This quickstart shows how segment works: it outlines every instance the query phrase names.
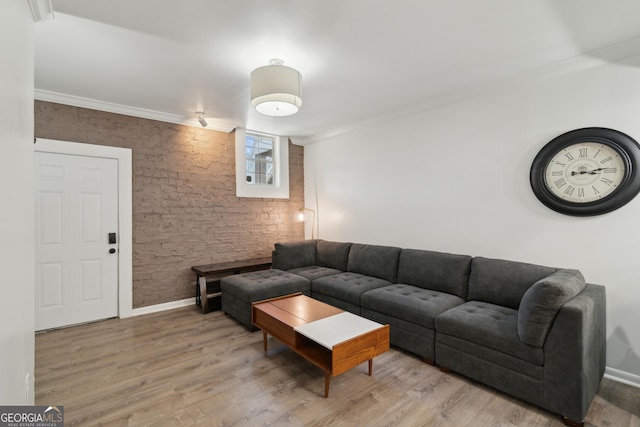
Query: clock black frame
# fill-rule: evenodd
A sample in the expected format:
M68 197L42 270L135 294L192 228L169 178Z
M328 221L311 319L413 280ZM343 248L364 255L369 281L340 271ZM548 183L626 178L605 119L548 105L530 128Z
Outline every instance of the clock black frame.
M563 214L577 216L590 216L603 214L619 208L631 201L640 191L640 174L638 170L640 166L640 146L633 138L619 131L607 128L594 127L573 130L556 137L546 144L539 152L534 159L530 171L530 182L532 190L538 199L549 208ZM625 173L621 182L613 192L599 200L583 203L569 202L555 196L549 189L545 181L545 172L549 162L558 152L571 145L582 142L594 142L607 145L619 153L625 164Z

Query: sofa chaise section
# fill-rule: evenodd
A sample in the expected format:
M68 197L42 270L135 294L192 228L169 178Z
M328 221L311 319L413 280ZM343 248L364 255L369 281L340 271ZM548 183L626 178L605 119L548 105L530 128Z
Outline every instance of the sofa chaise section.
M256 330L251 321L251 306L253 302L299 292L311 297L311 281L320 277L341 273L346 270L351 243L333 242L328 242L320 240L307 240L294 242L276 243L272 252L272 270L228 276L221 280L222 306L222 311L232 316L251 330Z
M251 321L251 307L253 302L300 292L310 297L310 282L307 278L291 273L277 269L267 270L228 276L221 280L221 307L222 311L232 316L251 330L256 330Z

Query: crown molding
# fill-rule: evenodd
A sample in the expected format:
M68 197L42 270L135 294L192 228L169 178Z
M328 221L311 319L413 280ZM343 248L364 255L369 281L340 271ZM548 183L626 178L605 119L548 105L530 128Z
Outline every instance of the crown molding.
M557 76L602 64L602 61L588 60L580 57L567 60L544 67L533 69L498 81L488 82L482 85L462 88L437 96L431 97L425 101L385 113L362 121L349 124L345 126L299 139L301 145L307 145L355 131L361 128L367 127L422 113L440 107L494 91L505 90L526 84L530 84Z
M53 7L52 0L27 0L27 4L28 4L31 11L34 22L36 23L44 21L51 19L55 19L54 11Z
M338 128L305 137L298 138L296 143L303 146L352 132L358 129L425 112L429 110L491 92L509 90L529 84L533 84L611 63L623 63L625 59L640 55L640 37L625 40L621 42L549 64L524 71L499 80L492 81L481 85L463 88L440 96L430 98L425 101Z
M612 63L623 63L625 59L640 55L640 36L549 64L521 72L505 78L478 85L467 87L437 96L424 101L341 127L311 135L291 138L295 145L306 145L332 138L364 128L421 113L450 104L491 92L508 90L525 85L532 84ZM162 112L117 104L43 90L35 89L35 99L40 100L160 121L194 127L202 128L195 117L185 117ZM229 133L234 130L238 124L207 117L208 129ZM30 4L39 0L29 0Z
M205 129L200 125L196 117L186 117L152 110L95 100L87 98L38 89L34 90L34 98L37 100L96 110L153 120L210 130L214 130L228 133L237 127L234 124L206 117L208 125Z

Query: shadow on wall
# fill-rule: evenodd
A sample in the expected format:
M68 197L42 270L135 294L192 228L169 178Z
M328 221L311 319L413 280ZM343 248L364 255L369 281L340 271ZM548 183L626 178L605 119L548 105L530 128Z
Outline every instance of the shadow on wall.
M625 351L619 353L614 359L608 352L607 357L607 366L622 371L631 373L640 376L640 356L636 353L635 353L625 332L622 328L617 327L610 336L607 341L607 348L613 348Z
M612 404L631 413L636 416L640 417L640 388L625 384L615 381L611 381L604 378L598 391L598 395ZM607 340L607 348L626 349L626 351L615 359L607 355L607 366L627 372L637 374L640 369L640 356L634 352L627 336L623 329L618 326Z

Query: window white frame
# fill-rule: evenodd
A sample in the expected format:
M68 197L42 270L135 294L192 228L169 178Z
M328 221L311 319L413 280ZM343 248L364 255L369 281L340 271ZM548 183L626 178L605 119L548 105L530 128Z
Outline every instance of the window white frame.
M272 198L289 199L289 161L288 138L259 132L249 131L238 127L235 131L236 180L236 197L242 197L265 198ZM246 145L246 136L247 132L252 134L272 137L274 141L274 185L264 185L248 184L246 181L246 157L245 153Z

